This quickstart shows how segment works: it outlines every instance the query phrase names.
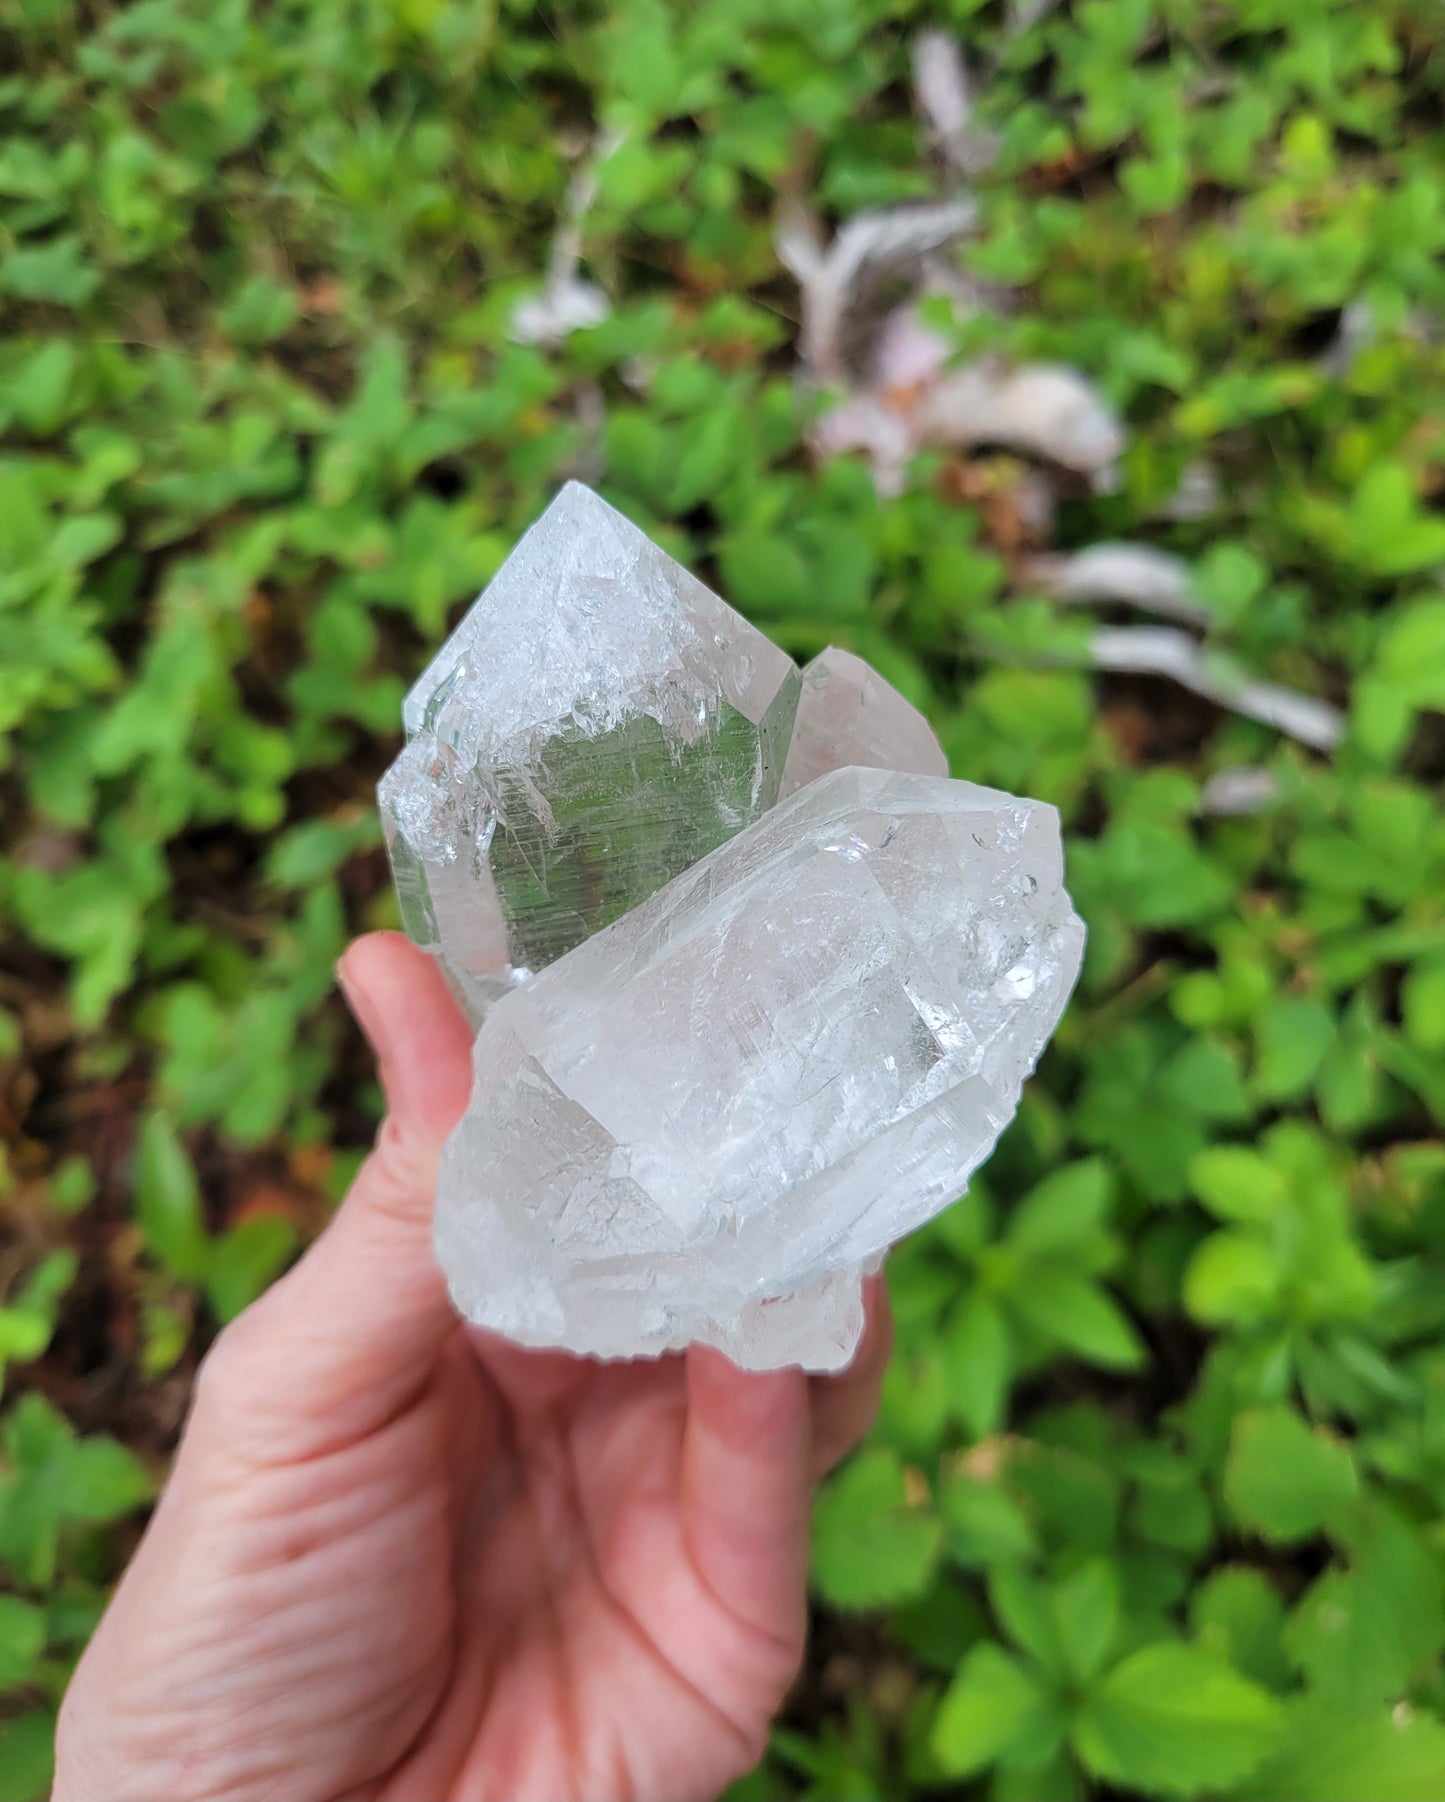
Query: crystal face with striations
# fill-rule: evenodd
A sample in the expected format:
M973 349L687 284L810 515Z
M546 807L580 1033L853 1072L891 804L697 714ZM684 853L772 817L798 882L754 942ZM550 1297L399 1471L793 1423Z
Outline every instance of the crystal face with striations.
M437 953L474 1021L501 994L601 928L758 817L783 794L827 769L860 763L942 772L944 756L922 715L856 656L827 649L800 675L789 657L590 490L570 482L529 532L409 692L403 712L409 742L380 785L381 810L405 926L414 940Z
M459 1308L473 1320L522 1342L611 1356L653 1354L701 1339L748 1367L839 1368L861 1331L860 1278L894 1242L956 1198L1007 1122L1077 978L1084 933L1064 891L1057 815L1051 807L945 778L849 768L816 779L492 1007L476 1037L471 1105L443 1152L436 1221L437 1251Z
M438 951L473 1016L520 977L553 961L756 818L776 800L801 683L790 658L589 489L571 482L528 533L407 696L403 714L410 741L380 784L381 810L404 922L414 940Z

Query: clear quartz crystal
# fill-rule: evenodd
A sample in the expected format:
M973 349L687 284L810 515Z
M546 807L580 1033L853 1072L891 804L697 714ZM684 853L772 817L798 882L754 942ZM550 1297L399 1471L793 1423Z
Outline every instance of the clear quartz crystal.
M831 646L810 662L802 673L802 691L782 781L783 798L829 771L853 765L937 775L947 774L947 759L927 719L861 658Z
M474 1018L499 994L613 920L758 816L776 800L801 683L791 659L592 491L570 482L525 537L408 694L403 713L410 740L380 785L381 810L405 927L416 941L437 951Z
M406 697L407 745L381 784L382 812L405 926L440 958L479 1030L471 1107L444 1151L436 1224L438 1252L461 1309L519 1341L611 1356L653 1355L700 1338L752 1367L838 1368L861 1331L860 1279L893 1241L955 1197L1005 1124L1076 978L1083 933L1063 891L1056 816L1047 807L941 778L946 759L924 717L858 657L830 648L799 673L788 657L587 488L570 483L524 539Z
M922 715L859 658L830 648L799 674L788 656L588 488L570 482L529 532L411 689L403 708L408 743L380 785L381 810L404 924L414 940L437 953L474 1021L502 994L620 915L759 816L783 794L831 768L860 763L941 773L944 756Z
M860 1279L893 1242L954 1200L1005 1126L1076 981L1085 934L1064 890L1057 814L1048 806L945 778L850 768L815 780L491 1008L476 1039L471 1105L443 1152L436 1220L437 1250L459 1308L473 1320L522 1342L608 1356L651 1355L701 1339L748 1367L841 1367L861 1331Z

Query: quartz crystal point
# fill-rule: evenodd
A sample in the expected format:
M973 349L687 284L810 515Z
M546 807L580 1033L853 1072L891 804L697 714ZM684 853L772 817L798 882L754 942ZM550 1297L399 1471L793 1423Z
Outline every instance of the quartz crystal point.
M802 673L802 692L783 774L781 794L784 798L830 770L854 765L935 775L947 775L947 759L927 719L860 657L831 646L809 663Z
M497 1003L475 1039L471 1104L443 1151L436 1219L437 1252L459 1308L474 1321L524 1343L615 1358L708 1341L746 1367L837 1368L847 1361L861 1330L860 1280L891 1244L952 1201L993 1146L1062 1011L1079 969L1084 933L1063 888L1058 818L1052 807L944 778L850 767L817 779Z
M923 716L860 659L830 648L799 674L789 657L585 486L570 482L529 532L409 692L403 712L409 742L380 785L381 808L404 925L414 940L438 954L474 1022L492 1000L620 915L759 816L783 794L830 768L859 764L942 772L944 756Z
M760 815L777 797L801 682L790 658L588 488L570 482L518 546L406 697L404 716L409 742L380 785L381 808L404 925L415 941L437 951L474 1019L499 994L617 917Z

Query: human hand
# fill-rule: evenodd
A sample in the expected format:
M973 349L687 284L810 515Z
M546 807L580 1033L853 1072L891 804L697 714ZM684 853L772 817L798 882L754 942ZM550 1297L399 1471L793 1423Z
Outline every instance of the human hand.
M712 1795L754 1763L803 1647L808 1512L813 1480L858 1440L874 1412L890 1336L881 1286L870 1296L870 1325L853 1367L836 1378L744 1373L705 1347L652 1362L607 1364L521 1349L458 1324L430 1248L438 1149L468 1098L470 1035L433 961L396 934L360 939L341 962L342 985L378 1056L389 1109L376 1146L332 1224L295 1268L222 1334L204 1363L174 1471L144 1539L70 1685L58 1728L55 1802L136 1802L340 1799L675 1802Z

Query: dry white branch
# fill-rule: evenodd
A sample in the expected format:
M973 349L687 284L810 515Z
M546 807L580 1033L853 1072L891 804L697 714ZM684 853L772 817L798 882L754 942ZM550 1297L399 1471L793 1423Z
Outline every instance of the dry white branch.
M919 109L937 140L945 147L960 140L968 130L974 106L972 87L959 45L950 32L939 29L928 29L917 34L912 45L911 57L915 96Z
M1023 569L1024 579L1069 604L1118 603L1182 623L1200 625L1210 622L1210 613L1195 597L1190 566L1182 558L1150 546L1105 542L1066 556L1042 556L1032 559Z
M1213 465L1202 459L1188 464L1181 474L1177 488L1159 511L1159 516L1170 521L1189 522L1209 517L1218 510L1221 499L1221 487L1218 474Z
M1112 671L1164 676L1227 709L1270 726L1314 748L1329 751L1337 745L1345 729L1342 714L1326 702L1246 675L1229 658L1205 649L1184 631L1168 627L1099 628L1090 639L1090 654L1096 667Z
M550 252L545 283L540 291L521 300L513 311L509 334L519 343L556 345L574 331L600 323L611 314L611 300L600 287L580 276L583 222L596 198L601 168L623 141L618 133L600 133L588 157L572 177Z
M917 410L916 428L921 441L953 445L996 444L1025 452L1089 476L1097 488L1111 487L1126 440L1122 422L1097 388L1079 371L1067 365L1036 364L1010 369L982 362L962 367L941 377L924 395Z
M1032 539L1038 542L1046 542L1052 535L1057 503L1054 483L1049 472L1036 466L1020 469L1011 486L1012 505L1020 523Z
M1243 816L1264 810L1279 801L1281 789L1279 778L1270 770L1251 766L1241 766L1220 771L1209 778L1199 796L1197 810L1200 814L1227 817Z
M1374 308L1368 300L1357 298L1344 307L1334 339L1318 359L1317 366L1321 373L1334 380L1343 381L1347 379L1360 355L1377 337L1378 331Z
M1011 368L991 358L948 370L952 348L946 338L921 322L915 305L896 308L879 329L868 385L847 395L820 420L813 433L814 446L824 456L860 449L868 452L881 493L901 493L907 460L923 445L1000 445L1087 475L1096 488L1110 488L1126 440L1122 424L1100 392L1082 373L1066 365L1040 364Z
M912 44L912 67L916 103L934 142L949 165L965 177L979 174L995 160L1000 145L996 134L975 124L973 84L957 40L945 30L931 29L918 33Z
M895 497L904 491L907 464L919 447L909 411L865 391L841 401L817 422L810 436L815 451L824 458L860 449L867 454L877 492L886 497Z
M877 394L915 397L920 386L934 380L947 365L954 350L948 339L924 323L916 306L909 305L894 309L883 322L874 349L869 390Z
M1005 32L1012 37L1023 35L1043 20L1058 4L1060 0L1010 0L1005 21Z
M599 324L610 315L611 305L605 293L595 285L576 277L548 286L538 293L521 300L514 309L510 323L510 335L516 343L552 345L559 343L574 331Z
M800 343L805 370L816 380L831 381L842 376L843 323L850 309L863 303L879 278L916 268L923 258L971 230L977 221L977 206L971 199L958 200L862 212L846 223L826 248L811 217L799 206L786 208L774 238L778 257L799 282L802 301Z

